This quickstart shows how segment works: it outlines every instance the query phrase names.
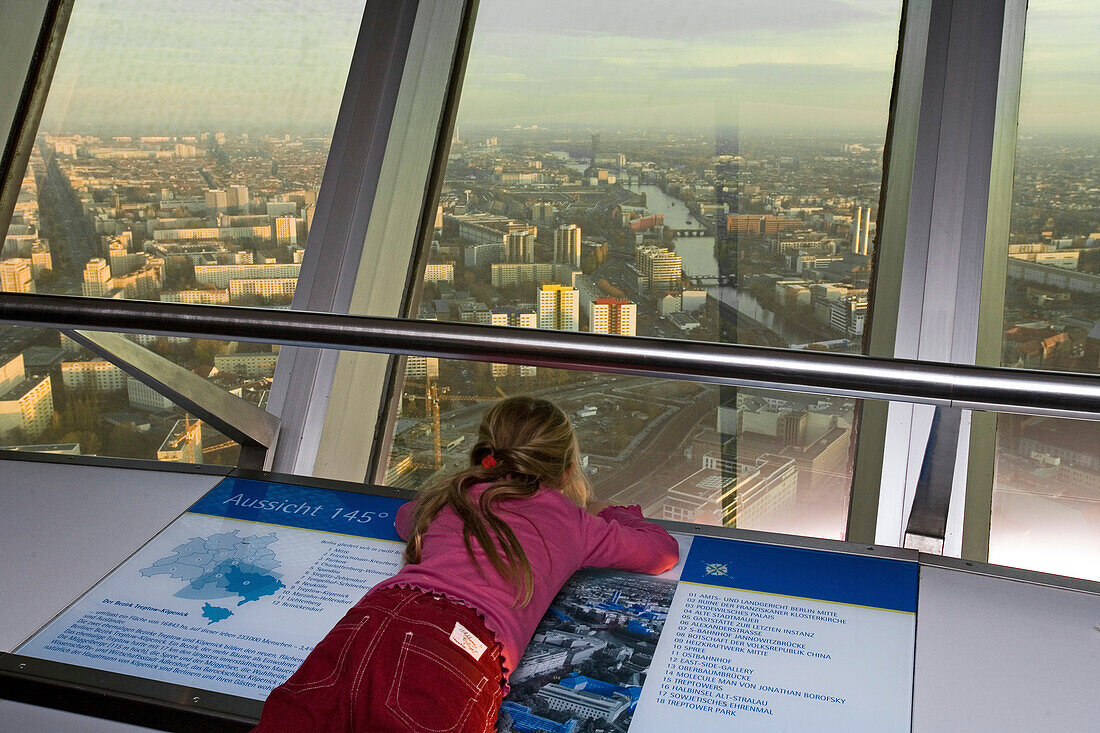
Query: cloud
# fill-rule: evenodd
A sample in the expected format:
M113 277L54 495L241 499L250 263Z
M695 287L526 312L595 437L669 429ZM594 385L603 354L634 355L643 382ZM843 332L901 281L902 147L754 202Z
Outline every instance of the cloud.
M513 83L524 82L528 80L527 74L515 72L500 72L502 73L488 74L480 77L480 81L488 83Z
M894 70L887 68L873 69L844 64L774 63L744 63L725 66L680 66L666 69L667 78L724 80L731 83L775 87L817 85L828 86L889 84Z
M552 2L517 2L513 0L482 0L476 30L512 32L522 30L565 35L610 34L640 38L698 39L727 37L733 32L794 32L808 30L828 31L845 25L897 17L897 12L891 3L856 3L837 0L769 0L765 1L697 0L672 4L666 0L633 0L628 3L593 0L556 0Z

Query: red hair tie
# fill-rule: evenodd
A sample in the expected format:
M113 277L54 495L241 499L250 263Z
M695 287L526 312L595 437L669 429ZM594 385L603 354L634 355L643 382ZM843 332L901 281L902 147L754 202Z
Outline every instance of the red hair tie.
M496 459L490 454L483 457L481 461L482 467L487 469L495 467L497 463Z

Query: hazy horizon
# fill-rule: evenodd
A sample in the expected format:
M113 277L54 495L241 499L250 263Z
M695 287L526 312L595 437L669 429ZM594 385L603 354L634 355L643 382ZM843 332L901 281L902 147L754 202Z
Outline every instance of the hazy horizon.
M531 125L708 133L734 125L746 134L811 132L885 136L900 20L900 0L779 0L737 4L724 0L701 0L685 6L649 0L621 3L562 0L552 3L481 0L460 106L458 127ZM226 2L167 0L154 4L132 0L83 0L75 5L43 117L42 130L106 135L193 134L202 131L330 135L334 125L365 0L301 3L288 0ZM1035 0L1030 11L1021 110L1021 134L1071 134L1096 130L1100 112L1100 79L1093 39L1100 28L1100 10L1079 0Z

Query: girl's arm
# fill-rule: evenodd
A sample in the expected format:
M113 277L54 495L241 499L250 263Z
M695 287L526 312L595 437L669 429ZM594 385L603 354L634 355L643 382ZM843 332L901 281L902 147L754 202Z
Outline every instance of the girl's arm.
M663 527L645 520L638 505L628 507L620 506L610 506L600 511L598 515L583 514L584 549L585 553L584 567L613 567L631 571L657 574L672 568L679 559L679 545Z

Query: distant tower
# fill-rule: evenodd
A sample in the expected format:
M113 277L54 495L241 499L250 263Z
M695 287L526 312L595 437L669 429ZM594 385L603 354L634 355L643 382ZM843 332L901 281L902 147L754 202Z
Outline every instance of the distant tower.
M860 253L862 240L861 237L861 230L863 218L863 207L858 207L856 216L855 217L853 234L852 249L853 253Z
M596 133L591 135L591 151L592 165L596 165L596 159L599 145L600 137L598 133Z
M869 244L871 225L871 209L869 206L866 211L866 217L863 228L862 255L869 255Z

